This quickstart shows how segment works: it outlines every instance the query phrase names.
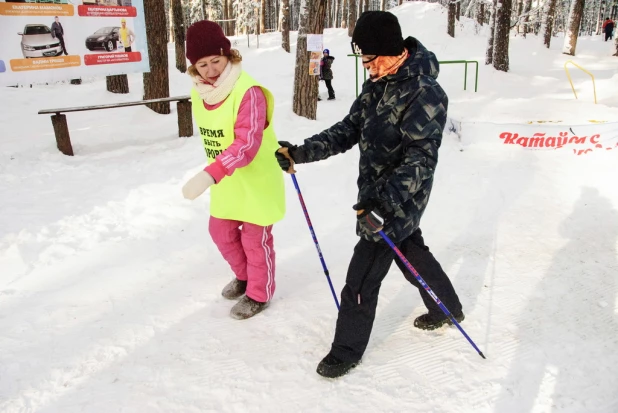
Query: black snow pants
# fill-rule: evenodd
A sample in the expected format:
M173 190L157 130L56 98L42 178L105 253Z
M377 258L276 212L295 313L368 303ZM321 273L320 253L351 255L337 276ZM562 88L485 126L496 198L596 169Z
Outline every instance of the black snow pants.
M429 295L385 242L377 243L361 239L354 248L354 253L349 266L345 285L341 293L341 301L331 353L336 357L344 361L355 362L362 358L369 340L375 316L381 284L394 260L408 281L418 288L425 306L431 316L435 314L437 318L444 316L442 311ZM424 242L420 228L410 236L396 245L450 312L455 314L462 311L462 306L450 280Z

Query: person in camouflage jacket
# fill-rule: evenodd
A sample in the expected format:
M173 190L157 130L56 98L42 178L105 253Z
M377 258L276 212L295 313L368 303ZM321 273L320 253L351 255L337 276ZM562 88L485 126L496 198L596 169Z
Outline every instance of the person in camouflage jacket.
M397 18L389 12L369 11L359 16L352 39L354 52L360 55L370 76L345 118L322 132L305 140L300 147L283 141L276 155L282 169L292 171L293 165L318 161L346 151L358 144L360 152L357 204L353 207L357 212L357 233L361 238L355 248L341 296L341 304L331 351L318 366L318 373L326 377L337 377L346 373L359 363L368 343L375 315L380 286L394 259L408 281L418 288L428 312L415 319L414 326L429 331L451 322L402 263L372 226L372 217L378 216L383 219L383 229L453 315L458 322L464 318L460 301L448 277L424 243L419 225L429 200L443 132L447 117L448 97L436 81L440 67L435 56L413 37L403 39Z

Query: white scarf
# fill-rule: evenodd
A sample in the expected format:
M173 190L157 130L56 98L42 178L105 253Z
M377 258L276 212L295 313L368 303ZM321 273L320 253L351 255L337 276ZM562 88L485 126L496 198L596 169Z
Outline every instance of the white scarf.
M232 91L236 82L240 76L242 71L242 66L240 62L236 63L229 62L215 83L211 84L207 82L199 75L194 76L192 77L194 85L200 96L207 104L212 105L220 103L227 98Z

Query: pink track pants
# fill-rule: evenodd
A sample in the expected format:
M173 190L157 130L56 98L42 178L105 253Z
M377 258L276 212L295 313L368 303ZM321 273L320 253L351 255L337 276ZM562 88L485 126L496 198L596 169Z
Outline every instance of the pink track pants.
M265 227L245 222L215 218L211 216L209 224L209 232L223 257L229 264L237 279L247 281L247 288L246 295L256 301L261 302L270 301L275 291L275 252L273 246L272 225Z

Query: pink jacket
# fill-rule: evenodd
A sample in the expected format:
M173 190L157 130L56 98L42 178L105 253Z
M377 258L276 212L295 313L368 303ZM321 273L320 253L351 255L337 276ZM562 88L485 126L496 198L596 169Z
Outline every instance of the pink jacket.
M241 168L249 164L255 157L261 145L264 129L269 125L266 119L267 105L265 96L262 90L259 86L253 86L245 94L242 99L234 128L235 137L233 143L219 155L216 157L214 162L207 166L204 170L212 176L217 183L221 181L225 176L231 176L237 168ZM213 110L222 105L224 101L214 105L209 105L204 102L204 105L207 110Z

